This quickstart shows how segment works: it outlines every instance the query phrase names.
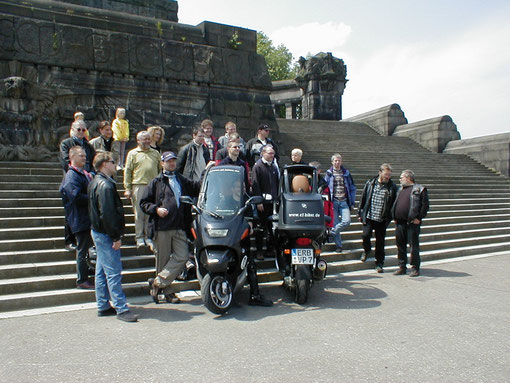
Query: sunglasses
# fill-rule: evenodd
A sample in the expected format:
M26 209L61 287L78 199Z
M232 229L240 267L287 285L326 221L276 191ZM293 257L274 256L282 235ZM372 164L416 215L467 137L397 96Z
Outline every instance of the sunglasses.
M78 131L81 132L79 131L85 132L86 130L87 129L77 128L76 131Z

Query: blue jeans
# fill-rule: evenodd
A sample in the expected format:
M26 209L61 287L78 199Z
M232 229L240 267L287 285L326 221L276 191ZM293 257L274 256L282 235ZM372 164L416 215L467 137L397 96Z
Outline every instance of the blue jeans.
M331 234L335 243L336 247L342 247L342 241L340 232L349 226L351 222L350 213L350 209L348 205L346 200L340 201L334 200L333 203L334 225Z
M112 249L113 241L108 235L90 230L96 247L97 253L95 280L95 292L98 309L100 311L106 310L110 308L110 299L113 305L118 314L129 310L126 301L126 297L122 289L121 281L122 277L121 275L122 267L120 250L116 250Z

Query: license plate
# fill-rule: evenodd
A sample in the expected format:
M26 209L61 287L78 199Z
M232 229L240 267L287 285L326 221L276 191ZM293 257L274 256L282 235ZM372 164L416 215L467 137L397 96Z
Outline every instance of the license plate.
M313 249L305 249L299 248L301 249L292 249L291 252L292 260L292 264L302 264L313 265L314 261Z

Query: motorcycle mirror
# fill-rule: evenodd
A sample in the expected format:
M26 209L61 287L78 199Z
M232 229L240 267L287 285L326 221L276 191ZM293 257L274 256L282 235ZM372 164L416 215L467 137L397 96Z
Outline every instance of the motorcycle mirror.
M264 200L262 196L251 196L247 201L245 205L247 206L251 204L260 204L264 202Z
M183 203L193 205L193 201L191 197L189 196L181 196L179 199L180 202Z

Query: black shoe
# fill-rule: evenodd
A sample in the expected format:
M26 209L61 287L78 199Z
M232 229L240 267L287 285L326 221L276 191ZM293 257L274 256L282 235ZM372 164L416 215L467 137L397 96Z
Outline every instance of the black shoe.
M65 250L71 252L76 250L76 245L72 244L66 244L65 246Z
M368 254L366 252L362 252L364 253L361 256L360 261L362 262L366 262L367 258L368 258Z
M264 260L264 255L263 251L257 251L256 259L259 260Z
M150 294L154 302L154 303L159 304L159 295L160 289L159 287L154 285L154 283L153 283L151 284L150 285Z
M377 273L383 273L384 271L382 266L381 265L377 265L376 268Z
M412 277L418 277L420 274L419 270L415 268L412 268L411 272L409 276Z
M256 294L258 295L252 295L249 300L248 305L255 306L272 306L273 304L274 303L270 300L265 298L260 294Z
M181 302L181 300L177 297L175 293L168 293L170 294L165 294L165 298L167 302L168 303L177 304Z
M335 252L338 253L342 253L342 249L343 251L342 247L336 247Z
M406 273L406 269L402 268L400 268L396 270L393 274L394 275L405 275Z
M99 310L97 313L98 317L111 316L117 315L117 314L116 310L112 307L109 308L105 310Z
M117 315L117 319L127 322L137 322L138 320L138 316L134 314L130 311L128 310Z

